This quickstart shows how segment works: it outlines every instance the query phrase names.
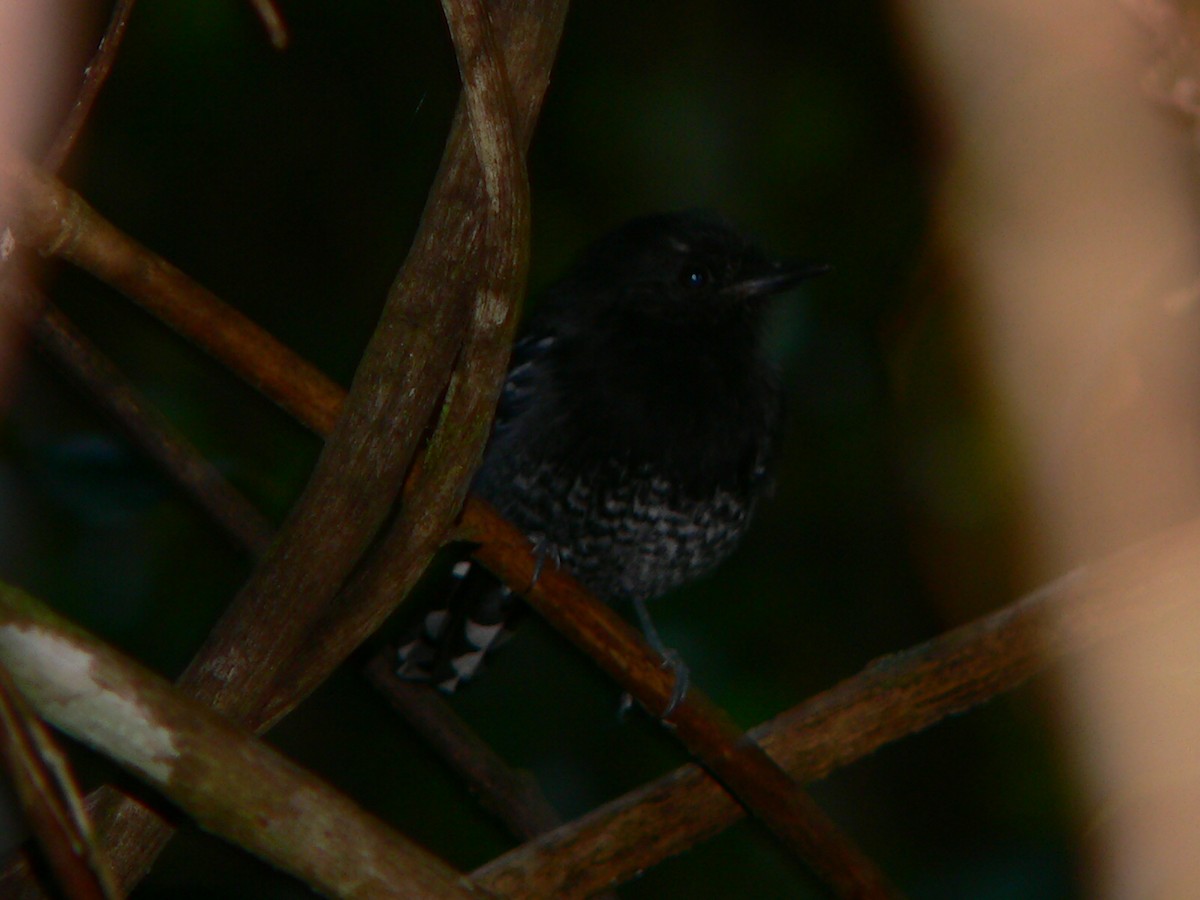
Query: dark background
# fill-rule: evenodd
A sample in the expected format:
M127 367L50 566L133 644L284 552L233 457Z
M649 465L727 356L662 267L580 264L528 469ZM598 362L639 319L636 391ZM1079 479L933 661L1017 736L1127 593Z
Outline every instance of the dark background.
M747 728L852 674L875 656L916 643L1007 602L1029 586L1011 575L1008 454L972 383L970 354L957 337L951 280L928 238L936 178L935 116L913 92L902 43L880 3L656 3L580 0L574 5L529 164L534 204L532 293L557 275L584 243L632 214L702 206L725 211L779 254L832 262L834 271L782 306L771 336L790 384L790 427L776 493L738 554L710 578L655 604L663 637L689 661L695 681ZM294 39L286 53L273 52L245 3L158 2L139 5L111 80L63 177L109 219L241 310L346 385L409 242L441 151L459 80L437 3L281 2ZM248 571L247 559L166 483L35 354L2 435L0 577L19 584L165 674L177 674ZM1071 798L1058 764L1043 682L883 750L812 788L819 801L914 898L1052 898L1075 896ZM531 769L564 815L573 817L681 763L679 746L641 715L617 718L618 692L563 642L535 621L454 704L512 764ZM319 444L282 414L103 285L67 269L53 277L53 296L242 490L279 521L305 479ZM391 713L350 665L270 736L273 742L458 867L474 868L512 843ZM626 897L799 897L820 894L761 829L744 823L621 889ZM141 897L304 897L307 891L219 842L185 829L140 890ZM85 782L103 777L104 766L81 752L77 765ZM81 67L95 32L81 36Z

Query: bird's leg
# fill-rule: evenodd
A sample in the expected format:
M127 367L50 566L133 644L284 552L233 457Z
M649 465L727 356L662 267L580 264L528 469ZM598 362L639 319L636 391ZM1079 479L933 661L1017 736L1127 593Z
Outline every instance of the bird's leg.
M676 650L666 646L660 637L642 598L634 598L633 603L640 625L648 643L662 658L662 667L671 671L675 679L670 699L660 718L666 719L676 710L686 695L690 682L690 671Z

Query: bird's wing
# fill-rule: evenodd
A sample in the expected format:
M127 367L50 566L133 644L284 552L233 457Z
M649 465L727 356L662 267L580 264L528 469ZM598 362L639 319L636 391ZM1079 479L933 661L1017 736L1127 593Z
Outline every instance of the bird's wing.
M526 335L513 344L509 369L496 411L494 430L498 433L515 420L529 407L538 392L538 385L544 378L546 359L557 338L552 333L540 332Z

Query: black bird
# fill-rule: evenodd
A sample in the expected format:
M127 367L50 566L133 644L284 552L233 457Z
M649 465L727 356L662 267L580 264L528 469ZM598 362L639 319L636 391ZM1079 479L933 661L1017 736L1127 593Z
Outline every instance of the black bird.
M472 489L524 531L547 564L561 564L605 602L632 602L648 639L677 673L676 698L686 690L686 669L660 641L646 611L645 602L699 576L728 556L744 533L757 504L767 489L781 418L779 382L762 349L762 333L768 299L827 269L823 266L774 261L724 219L708 213L686 212L636 218L596 242L543 298L514 349L491 439ZM485 655L503 639L523 604L480 567L463 560L452 570L458 583L445 608L430 612L399 649L400 676L432 681L447 694L475 675Z

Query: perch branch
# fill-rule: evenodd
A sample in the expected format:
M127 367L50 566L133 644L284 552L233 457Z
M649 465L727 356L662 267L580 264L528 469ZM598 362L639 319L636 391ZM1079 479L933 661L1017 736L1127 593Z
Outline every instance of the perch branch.
M841 897L890 897L895 893L880 870L838 828L758 744L743 734L724 712L694 687L664 720L681 742L724 786ZM475 557L508 584L525 585L522 596L561 633L587 653L618 683L650 712L661 717L670 706L675 677L645 641L609 607L595 599L564 570L545 567L535 581L533 555L524 534L476 500L476 524L487 523L485 528L464 531L463 538L480 542Z
M873 661L860 673L749 732L798 782L814 781L886 745L981 704L1012 689L1048 665L1103 640L1116 638L1167 616L1176 608L1159 599L1181 597L1180 587L1200 585L1200 520L1194 520L1097 562L1076 569L1001 610L914 647ZM703 769L688 764L492 861L473 874L480 884L507 897L577 897L636 876L639 871L724 830L745 813Z

